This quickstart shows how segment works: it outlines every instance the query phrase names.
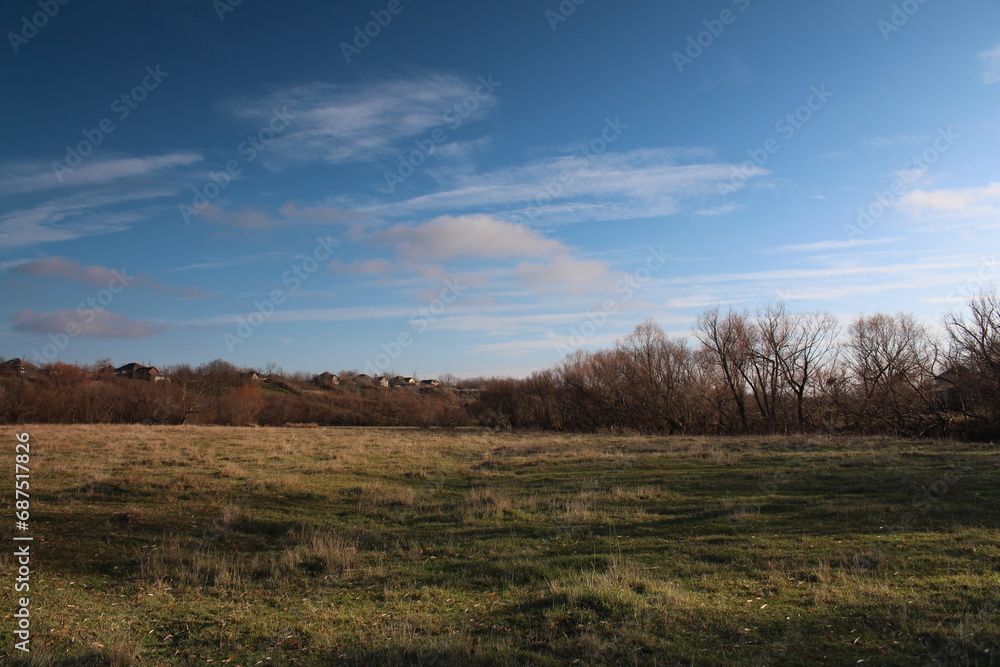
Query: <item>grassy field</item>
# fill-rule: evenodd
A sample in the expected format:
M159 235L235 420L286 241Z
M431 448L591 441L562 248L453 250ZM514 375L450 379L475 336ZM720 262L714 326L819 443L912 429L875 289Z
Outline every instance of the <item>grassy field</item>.
M0 651L4 664L57 665L465 664L846 665L1000 664L1000 449L991 445L881 439L629 437L387 429L249 429L194 427L36 426L6 429L11 472L16 432L31 434L33 649L29 659L15 651L9 631ZM5 629L13 629L15 559L3 549ZM12 499L13 472L3 486Z

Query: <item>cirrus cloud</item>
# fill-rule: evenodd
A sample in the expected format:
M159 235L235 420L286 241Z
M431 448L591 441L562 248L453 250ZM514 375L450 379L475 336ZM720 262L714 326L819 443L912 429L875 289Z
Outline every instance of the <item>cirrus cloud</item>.
M401 142L418 138L435 128L450 126L449 109L471 96L478 101L477 109L466 122L478 119L497 102L495 96L476 96L477 82L453 75L428 73L416 77L385 80L362 86L348 86L317 82L279 89L261 98L233 100L223 106L230 113L255 125L266 123L275 108L288 107L294 114L293 126L270 144L267 151L276 156L278 166L316 162L339 164L376 161L397 152Z
M60 277L76 282L102 287L109 287L113 285L125 286L141 286L160 293L174 294L186 297L198 298L206 296L200 288L192 287L179 287L155 282L143 273L131 275L124 268L119 271L98 265L85 266L79 261L59 256L50 256L13 265L10 269L11 273L37 277Z
M981 77L984 84L991 85L1000 82L1000 44L992 49L982 52L979 57L984 62L984 68Z
M92 338L138 339L151 337L169 330L168 326L144 320L136 320L119 313L114 313L104 310L83 309L74 311L68 310L57 310L45 312L38 312L29 308L16 313L11 319L12 327L17 332L42 335L55 334L64 334Z

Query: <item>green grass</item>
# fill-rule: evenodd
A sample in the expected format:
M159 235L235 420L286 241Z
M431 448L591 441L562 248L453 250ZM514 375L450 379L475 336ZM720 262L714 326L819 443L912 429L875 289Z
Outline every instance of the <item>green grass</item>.
M381 429L40 426L19 429L32 434L32 517L36 551L32 583L33 651L26 661L6 640L0 651L6 664L57 665L459 664L840 665L996 664L1000 641L1000 454L992 445L882 439L630 437ZM14 563L8 549L0 560L6 581L13 582ZM3 589L6 609L14 607L13 583Z

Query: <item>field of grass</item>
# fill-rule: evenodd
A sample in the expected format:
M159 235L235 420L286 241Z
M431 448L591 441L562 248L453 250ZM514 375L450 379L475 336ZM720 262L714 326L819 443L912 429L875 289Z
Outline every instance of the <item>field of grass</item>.
M915 665L1000 664L1000 450L992 445L882 439L634 437L382 429L36 426L8 430L6 496L12 499L14 434L27 431L32 437L33 649L29 657L12 649L15 562L8 547L0 559L5 627L0 663L30 665L382 664Z

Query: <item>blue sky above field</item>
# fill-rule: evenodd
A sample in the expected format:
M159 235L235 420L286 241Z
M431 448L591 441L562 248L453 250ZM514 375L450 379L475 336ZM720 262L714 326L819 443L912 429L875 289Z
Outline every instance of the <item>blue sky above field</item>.
M288 370L521 375L557 362L568 349L604 347L649 316L680 337L706 306L752 308L783 299L793 311L825 309L846 320L861 312L910 310L930 322L1000 273L1000 8L989 2L919 2L763 3L758 0L676 3L583 1L468 3L399 0L345 3L186 0L94 3L9 2L3 11L0 208L0 354L44 361L198 363L221 357L239 365L277 364Z

